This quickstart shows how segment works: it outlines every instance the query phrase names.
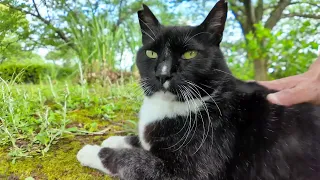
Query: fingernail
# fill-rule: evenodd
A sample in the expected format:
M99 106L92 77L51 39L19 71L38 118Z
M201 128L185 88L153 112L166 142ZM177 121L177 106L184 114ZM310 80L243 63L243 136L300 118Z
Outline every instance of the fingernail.
M276 104L280 105L281 104L278 98L275 94L269 94L267 97L268 100L273 103Z

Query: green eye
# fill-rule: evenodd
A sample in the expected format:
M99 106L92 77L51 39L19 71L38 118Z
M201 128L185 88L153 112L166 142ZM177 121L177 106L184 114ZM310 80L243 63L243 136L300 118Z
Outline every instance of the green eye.
M194 50L190 51L188 51L183 54L182 57L182 58L187 60L190 59L191 59L197 56L198 52Z
M150 59L154 59L158 57L157 53L153 51L149 50L146 50L146 53L147 57L152 58Z

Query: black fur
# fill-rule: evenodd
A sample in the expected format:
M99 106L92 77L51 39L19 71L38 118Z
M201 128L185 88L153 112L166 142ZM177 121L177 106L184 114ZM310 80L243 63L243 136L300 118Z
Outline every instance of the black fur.
M149 151L139 147L138 137L128 137L127 141L135 148L117 150L104 147L99 154L105 167L122 179L131 180L140 180L145 179L160 180L164 179L217 180L311 180L320 179L320 108L309 104L301 104L290 107L286 107L270 104L265 98L271 91L255 83L248 83L238 80L231 75L219 48L227 12L227 4L221 0L216 5L202 24L196 27L184 26L162 26L146 5L138 14L143 36L143 47L137 52L137 63L144 86L145 94L150 97L157 91L168 91L176 95L179 102L206 96L210 94L212 98L205 102L209 116L205 109L191 115L192 121L188 121L185 116L178 116L174 118L166 118L149 124L144 130L145 140L152 146ZM156 76L156 72L162 62L166 62L169 68L168 77L170 84L169 89L165 89ZM183 60L180 55L189 50L197 50L198 54L193 60ZM145 50L152 50L158 54L158 58L154 59L147 58ZM193 93L186 96L184 87ZM186 125L186 121L192 123Z

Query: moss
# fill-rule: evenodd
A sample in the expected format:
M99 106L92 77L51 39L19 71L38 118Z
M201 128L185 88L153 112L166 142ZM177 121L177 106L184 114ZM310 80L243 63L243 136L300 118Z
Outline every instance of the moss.
M13 163L11 161L8 157L0 159L0 178L6 179L14 176L23 179L30 176L36 179L49 179L80 180L86 180L90 179L101 180L106 180L111 179L103 174L96 170L85 167L82 167L75 157L79 149L85 144L94 142L97 137L91 137L81 138L81 142L79 138L73 139L65 139L61 141L51 148L51 150L44 156L38 156L30 158L20 159ZM6 157L6 149L2 148L0 151L0 157Z
M86 180L90 179L101 180L106 180L111 179L100 172L96 170L81 166L76 157L77 152L86 144L100 144L103 140L119 131L123 131L122 123L124 118L132 116L120 110L118 113L124 113L112 121L104 120L95 116L95 112L93 112L88 109L81 109L69 113L68 116L71 122L68 126L71 127L73 126L82 127L92 123L97 123L99 130L107 128L110 128L110 131L103 135L85 135L81 136L67 135L64 139L60 139L57 143L52 146L48 153L43 156L42 155L20 159L17 159L14 164L8 155L8 148L0 148L0 173L0 179L24 179L31 176L35 179L47 179L80 180Z
M136 120L138 109L141 103L137 98L113 96L102 103L97 103L87 107L82 107L78 106L75 108L83 108L70 111L68 112L67 117L70 121L67 126L69 128L76 127L90 131L99 131L107 128L111 130L102 135L94 135L77 136L70 134L65 135L63 139L59 139L57 143L52 145L49 151L42 156L40 155L32 157L17 159L14 164L8 155L9 147L0 147L0 179L24 179L31 176L35 179L41 179L86 180L90 179L101 180L105 180L112 179L96 170L81 166L76 157L77 152L86 144L99 144L108 137L116 134L124 135L130 131L126 129L128 124L127 120ZM112 107L108 105L113 104ZM106 103L105 107L102 106ZM122 93L116 92L122 95ZM107 116L111 114L113 116Z

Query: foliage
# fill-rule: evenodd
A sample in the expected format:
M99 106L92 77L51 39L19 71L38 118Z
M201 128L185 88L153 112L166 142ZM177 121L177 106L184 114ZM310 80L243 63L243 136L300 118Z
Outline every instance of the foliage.
M72 179L105 179L103 175L85 168L81 168L75 158L75 154L84 143L98 144L109 135L118 134L135 134L137 126L137 114L141 100L141 92L135 80L127 85L118 80L103 87L96 84L86 85L82 71L92 76L99 74L105 78L111 79L112 74L103 71L117 69L124 64L130 63L141 42L141 36L135 12L140 9L142 1L107 0L95 1L52 0L42 1L1 0L0 6L0 156L5 158L0 158L0 178L17 174L20 178L53 179L64 177ZM255 71L255 62L265 59L269 80L304 72L314 58L320 31L319 14L317 0L296 0L249 1L229 0L230 10L223 42L221 46L232 72L236 77L246 80L253 79L258 72ZM214 2L181 0L177 1L149 0L143 2L148 4L163 24L188 24L202 21ZM45 64L40 56L32 52L35 47L51 50L45 57L55 63L63 59L63 67ZM80 71L81 85L70 83L68 77L77 76ZM77 71L71 66L78 63L82 65ZM69 166L61 166L61 162ZM35 84L21 84L31 82Z
M79 1L76 3L70 0L51 0L44 3L35 1L29 2L4 0L3 4L13 9L32 16L34 21L30 25L32 33L38 37L38 47L51 47L55 50L47 56L49 59L78 60L82 63L85 73L98 72L102 69L109 68L114 69L119 67L123 60L127 60L129 54L134 54L140 43L140 34L138 26L138 22L135 16L137 11L142 8L141 1ZM144 2L151 6L156 6L160 11L159 16L167 22L177 19L173 14L166 11L168 6L164 1L149 0ZM41 7L42 11L38 11Z
M57 82L57 84L39 85L17 85L7 84L4 80L0 84L1 93L0 98L0 146L10 146L9 155L14 158L26 157L34 155L38 153L46 153L52 145L59 139L67 134L89 134L102 128L108 128L105 126L112 124L114 119L119 119L130 127L132 123L126 120L134 119L141 100L140 91L135 83L128 84L124 86L116 85L108 89L97 86L90 87L77 85L73 86L69 86L69 84L61 84ZM128 106L122 103L132 104ZM133 132L129 128L127 132ZM133 87L137 91L132 91Z
M117 68L122 64L132 63L129 59L133 59L131 55L135 53L140 44L140 34L135 12L141 8L141 1L126 1L122 0L112 1L80 1L76 2L69 0L51 0L43 2L33 1L22 1L2 0L0 4L7 9L0 19L7 19L4 24L14 22L8 18L10 10L20 16L20 21L16 21L19 27L13 26L12 31L17 34L19 29L25 29L20 32L28 32L27 23L32 35L24 48L33 46L49 48L52 52L47 57L54 60L81 61L85 72L92 72L107 68ZM255 60L264 60L267 67L263 69L271 73L270 78L277 78L298 73L304 70L298 68L296 72L292 69L284 73L277 68L282 66L285 58L294 58L285 60L291 62L286 65L295 64L295 56L285 56L279 61L272 60L274 54L286 54L279 44L289 42L279 41L274 42L273 51L266 51L271 43L260 43L260 39L252 40L262 34L269 40L288 37L296 50L291 50L292 53L298 53L305 56L307 64L299 64L303 66L308 66L311 56L312 50L298 50L306 45L297 46L303 39L294 37L304 37L307 44L314 49L308 39L317 39L316 31L319 31L319 23L316 19L320 18L318 11L319 6L316 0L301 0L292 2L291 0L257 1L245 1L234 0L229 1L230 11L225 35L226 49L236 49L227 52L227 56L232 65L231 69L237 74L243 74L243 68L252 68L246 76L250 78L252 70L255 75L267 72L256 72ZM199 2L191 1L163 1L149 0L144 2L152 8L163 24L184 24L191 21L203 20L206 12L210 10L214 2L203 1ZM261 33L261 28L256 28L257 24L269 30L268 34ZM264 58L253 55L261 50L265 51ZM12 44L12 47L20 52L21 44ZM26 14L34 18L29 22L25 20ZM251 47L253 42L259 42L255 48ZM300 23L310 23L309 27L305 27ZM6 41L11 41L12 36L6 38ZM291 32L292 27L296 27L295 32ZM314 31L309 31L310 27L314 27ZM175 10L180 7L180 11ZM299 58L299 63L303 60ZM289 68L285 67L282 71Z
M117 30L111 31L114 27L113 23L106 21L107 17L103 15L99 15L91 14L91 20L85 19L89 17L87 17L83 14L78 13L76 17L70 17L70 28L73 35L72 40L76 46L78 50L76 53L79 60L83 63L84 67L90 67L90 72L98 72L102 68L101 65L106 65L111 68L115 68L117 61L115 61L116 57L119 53L123 53L127 43L124 43L126 39L125 33L122 27L117 28ZM80 20L81 22L82 28L78 27ZM98 65L94 66L95 61Z
M7 7L1 4L0 5L0 59L0 63L4 61L10 60L14 58L15 59L17 59L17 57L29 56L33 55L32 57L37 57L32 54L32 53L25 51L29 48L29 49L33 47L31 47L24 48L21 44L21 42L28 43L26 40L29 36L30 35L29 24L28 20L26 19L26 15L20 12Z
M68 77L73 77L75 74L75 69L70 67L60 67L52 65L41 63L37 63L25 61L26 62L13 62L5 63L0 65L0 78L5 81L13 81L16 83L31 83L36 84L40 83L41 79L46 79L49 77L56 80L62 80L67 78Z
M305 72L316 56L315 53L318 47L317 43L311 40L305 39L309 34L315 34L316 30L311 25L309 21L304 22L295 26L299 28L294 29L289 32L290 36L285 36L284 32L280 30L275 33L273 33L262 25L257 23L255 26L255 33L250 32L246 37L248 43L241 45L247 50L248 56L248 61L252 61L262 59L267 59L270 74L269 75L271 79L275 79Z
M320 36L315 32L320 32L319 23L320 15L318 10L319 6L316 0L300 0L296 1L286 0L262 1L264 0L255 1L251 0L247 1L231 0L230 3L230 8L236 22L238 22L238 26L244 39L243 44L237 49L243 49L246 53L237 55L246 58L246 61L253 64L254 73L256 80L264 80L283 77L296 74L305 71L308 66L315 56L316 42L313 42Z

